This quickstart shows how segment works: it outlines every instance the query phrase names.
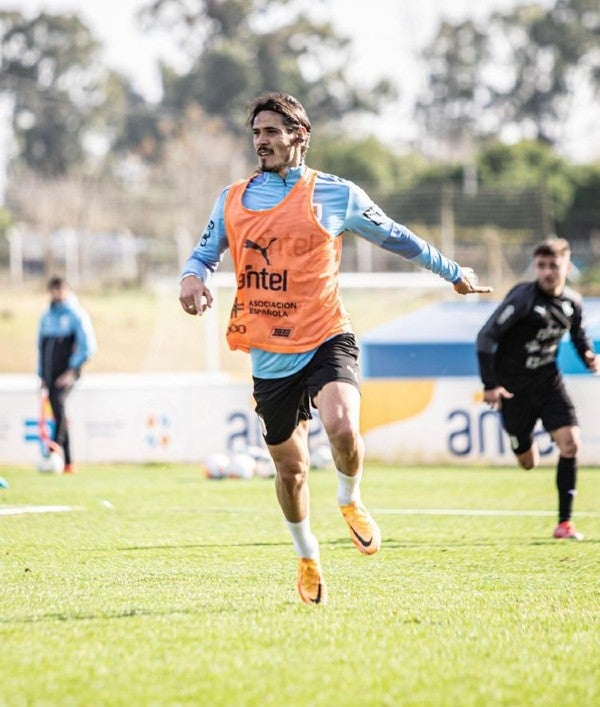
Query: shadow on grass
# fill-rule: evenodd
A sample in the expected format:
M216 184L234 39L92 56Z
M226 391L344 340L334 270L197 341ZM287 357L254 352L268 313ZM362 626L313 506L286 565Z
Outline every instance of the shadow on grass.
M232 605L225 607L203 605L194 609L173 609L169 610L159 609L129 609L121 611L80 614L70 614L66 612L56 612L17 617L0 617L0 625L22 625L53 622L88 621L126 619L140 617L181 616L189 616L200 615L208 610L212 613L235 611L236 607Z
M432 543L425 540L419 541L402 541L391 538L385 539L385 537L382 541L381 549L403 549L407 550L419 548L420 549L439 549L443 552L452 549L466 547L496 547L500 542L486 541L475 542L471 541L457 540L456 542ZM333 540L328 540L326 545L335 546L346 546L356 552L356 550L348 538ZM505 544L505 538L502 538L502 544Z
M585 539L582 541L576 541L558 540L551 538L528 540L520 536L513 536L511 537L503 536L494 541L490 540L480 541L467 541L463 539L441 543L433 543L425 541L412 541L410 542L391 539L384 539L382 542L382 548L400 549L413 549L417 548L424 549L438 549L442 552L452 549L478 547L494 547L510 545L523 547L546 546L576 547L586 544L599 544L600 540L596 539ZM329 543L332 545L343 544L340 540Z
M564 549L568 547L578 547L584 545L596 545L600 543L600 539L594 538L585 538L580 541L575 540L547 538L532 541L528 544L535 546L558 546Z
M245 548L254 547L258 548L279 547L292 548L291 541L285 540L283 541L258 541L180 544L162 544L139 546L125 546L114 548L102 548L94 549L93 552L111 552L115 550L119 552L138 552L168 550L214 549L233 548ZM398 549L402 550L421 549L438 549L441 553L459 548L478 547L493 547L506 544L506 536L495 541L473 541L467 542L461 539L454 542L434 543L424 541L401 541L393 538L383 539L382 544L382 549ZM345 536L335 539L321 539L321 548L328 547L336 549L347 549L352 553L358 552L349 537ZM542 541L537 541L533 543L521 543L525 544L546 544ZM515 536L514 543L518 544L521 540Z

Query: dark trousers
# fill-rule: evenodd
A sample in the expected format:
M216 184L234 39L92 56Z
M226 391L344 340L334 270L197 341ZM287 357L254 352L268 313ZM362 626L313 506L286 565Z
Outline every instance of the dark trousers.
M72 463L69 437L68 422L65 411L65 404L68 396L72 389L72 386L62 387L57 387L53 382L48 389L48 397L55 420L55 429L53 441L60 445L63 450L66 465Z

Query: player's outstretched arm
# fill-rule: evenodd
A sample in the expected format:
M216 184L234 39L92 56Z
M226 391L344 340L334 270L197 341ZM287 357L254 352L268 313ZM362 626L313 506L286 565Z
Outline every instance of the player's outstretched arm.
M213 298L209 289L196 275L187 275L180 281L180 291L179 300L183 309L187 314L194 315L200 315L208 308L212 306Z
M473 269L468 267L461 267L461 279L454 283L453 284L454 290L458 293L463 295L470 294L483 294L493 292L493 288L489 286L485 286L479 285L477 276Z

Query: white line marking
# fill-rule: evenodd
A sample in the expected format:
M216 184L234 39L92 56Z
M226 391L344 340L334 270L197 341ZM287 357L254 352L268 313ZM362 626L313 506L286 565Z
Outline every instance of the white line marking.
M23 514L68 512L71 511L80 510L80 508L71 506L62 506L58 505L52 506L35 506L32 505L28 506L18 506L0 507L0 516L5 515L19 515Z
M474 509L392 509L373 508L373 513L377 515L395 515L462 516L497 517L552 517L556 515L555 511L532 510ZM82 510L82 507L66 506L20 506L0 507L0 516L40 513L66 512ZM249 507L225 507L222 508L196 509L192 512L217 513L265 513L264 509ZM577 511L576 517L600 517L600 512L586 511Z

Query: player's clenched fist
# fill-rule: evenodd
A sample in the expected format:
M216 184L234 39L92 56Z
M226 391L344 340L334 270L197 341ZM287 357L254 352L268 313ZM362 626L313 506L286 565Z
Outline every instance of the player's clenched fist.
M181 279L179 300L185 312L192 315L200 315L208 308L212 306L213 298L209 289L196 275L189 275Z

